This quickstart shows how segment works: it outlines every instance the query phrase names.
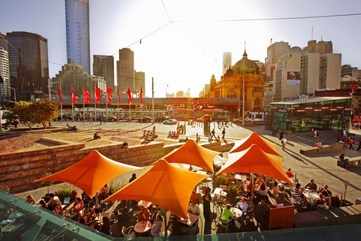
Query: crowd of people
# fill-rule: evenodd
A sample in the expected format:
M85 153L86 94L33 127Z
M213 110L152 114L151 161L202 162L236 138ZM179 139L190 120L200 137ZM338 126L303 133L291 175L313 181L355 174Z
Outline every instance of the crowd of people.
M267 229L270 212L270 208L292 206L299 212L320 207L327 209L340 204L340 199L332 193L326 184L320 188L313 179L303 186L298 182L292 170L288 168L287 175L296 181L295 185L278 182L271 178L257 176L253 178L249 175L231 175L215 177L212 182L203 183L194 190L190 200L188 212L188 219L181 218L175 215L168 216L167 224L165 223L166 211L161 209L156 205L145 201L119 201L112 203L103 201L112 193L106 184L92 199L85 193L73 191L67 196L57 193L48 193L36 202L30 194L26 199L27 202L48 210L55 214L69 218L103 233L115 236L146 236L159 237L166 229L169 236L188 235L195 235L199 233L199 221L204 226L204 234L231 232L253 231L259 229ZM128 182L132 182L137 177L134 173ZM218 183L218 178L225 178L224 183Z

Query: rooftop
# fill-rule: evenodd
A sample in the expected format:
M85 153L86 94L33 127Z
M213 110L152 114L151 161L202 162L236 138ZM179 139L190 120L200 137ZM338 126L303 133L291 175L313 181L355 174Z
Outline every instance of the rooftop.
M351 97L316 97L312 98L304 99L299 99L288 101L272 102L271 105L290 105L305 104L321 102L334 101L351 100Z

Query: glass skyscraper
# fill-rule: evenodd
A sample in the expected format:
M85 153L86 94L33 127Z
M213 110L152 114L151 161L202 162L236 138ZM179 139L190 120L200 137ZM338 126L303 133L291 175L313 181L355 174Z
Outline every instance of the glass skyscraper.
M48 61L48 46L47 39L37 34L28 32L11 32L7 34L7 39L9 43L9 52L10 74L11 86L15 88L16 90L17 99L26 100L39 97L47 97L48 93L49 70Z
M67 56L68 63L74 63L79 64L83 66L84 70L90 74L90 45L89 22L89 0L65 0L66 29Z

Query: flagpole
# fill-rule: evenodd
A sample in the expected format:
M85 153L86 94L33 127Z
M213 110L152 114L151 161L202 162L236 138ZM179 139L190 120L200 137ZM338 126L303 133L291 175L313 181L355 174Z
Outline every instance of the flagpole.
M108 100L106 100L106 122L108 119ZM107 97L108 99L108 96Z
M95 107L94 112L94 121L96 122L97 121L97 117L96 104L96 98L94 101L94 109Z
M152 115L153 123L155 123L154 107L154 79L152 76Z
M63 105L61 100L60 102L60 111L61 121L63 121Z
M83 120L85 123L85 105L84 92L83 93Z
M74 108L73 99L72 102L72 120L74 123Z

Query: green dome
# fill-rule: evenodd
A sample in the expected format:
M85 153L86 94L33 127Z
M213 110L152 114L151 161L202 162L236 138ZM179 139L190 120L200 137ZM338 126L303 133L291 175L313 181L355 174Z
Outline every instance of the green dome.
M240 74L245 73L259 73L259 68L257 64L253 61L248 59L246 51L245 51L243 55L243 58L233 65L232 70L235 72Z

